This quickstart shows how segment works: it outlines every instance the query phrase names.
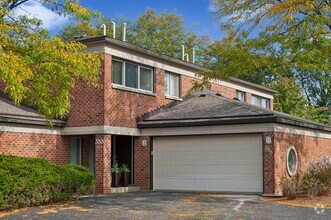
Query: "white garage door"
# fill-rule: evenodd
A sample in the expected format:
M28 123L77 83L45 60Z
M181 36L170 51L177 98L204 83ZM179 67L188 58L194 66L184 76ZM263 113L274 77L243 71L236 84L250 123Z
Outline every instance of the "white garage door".
M242 192L255 192L259 193L263 192L263 171L262 148L262 135L235 135L219 136L212 136L158 137L154 138L154 147L153 151L154 159L154 167L153 171L154 175L154 189L161 190L179 190L202 191Z

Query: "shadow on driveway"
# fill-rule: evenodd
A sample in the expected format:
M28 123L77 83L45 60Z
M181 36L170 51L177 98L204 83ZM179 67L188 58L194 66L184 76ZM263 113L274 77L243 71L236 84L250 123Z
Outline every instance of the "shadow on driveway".
M4 219L104 219L182 219L330 219L331 214L330 210L325 210L322 214L317 214L313 208L294 207L273 203L260 201L258 196L252 195L229 195L214 193L162 192L149 191L143 192L124 194L115 194L85 198L78 201L70 202L60 205L52 205L40 207L27 208L12 213L4 217Z

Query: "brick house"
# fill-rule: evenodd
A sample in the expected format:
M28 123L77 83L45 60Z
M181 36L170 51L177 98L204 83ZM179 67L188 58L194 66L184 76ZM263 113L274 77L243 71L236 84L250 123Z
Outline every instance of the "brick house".
M233 78L213 82L210 90L186 96L194 80L200 80L195 77L196 72L210 70L203 67L137 47L121 41L105 37L80 38L90 51L104 52L103 73L100 77L102 89L89 87L83 82L78 80L76 87L71 91L72 99L71 110L66 121L54 120L52 129L45 126L45 118L26 106L17 107L0 92L0 153L4 154L33 157L41 157L58 164L74 163L88 167L95 176L97 193L109 193L112 186L111 169L115 162L128 165L131 171L130 184L144 189L237 192L248 192L270 194L283 194L279 184L281 178L297 173L305 169L310 162L319 160L324 156L331 156L331 127L288 115L273 111L273 95L276 91L254 84Z

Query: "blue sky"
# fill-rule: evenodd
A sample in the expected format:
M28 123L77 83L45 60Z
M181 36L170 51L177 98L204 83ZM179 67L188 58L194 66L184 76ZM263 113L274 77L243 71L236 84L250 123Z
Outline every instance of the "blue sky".
M141 14L145 12L147 8L155 9L157 13L166 12L175 12L181 16L185 23L185 27L199 35L206 34L210 36L213 40L217 40L221 38L222 34L218 28L218 22L213 20L213 16L210 12L213 10L210 3L210 0L121 0L123 1L115 0L81 0L80 2L83 6L100 11L104 16L113 18L122 16L126 18L135 19ZM18 14L23 14L27 11L31 12L35 16L41 19L45 28L49 29L52 34L54 34L68 22L68 18L59 17L58 15L51 11L39 2L34 0L32 0L22 5L23 10L19 9L15 11Z
M185 27L199 34L207 34L215 40L221 38L221 33L218 28L218 24L216 21L212 21L213 15L209 12L213 9L210 4L210 0L128 0L124 1L106 0L99 0L95 1L85 0L81 0L81 4L89 8L95 9L101 12L104 16L113 18L115 17L122 16L128 18L134 19L145 12L147 8L151 8L156 9L157 13L166 12L175 12L181 16L185 22Z

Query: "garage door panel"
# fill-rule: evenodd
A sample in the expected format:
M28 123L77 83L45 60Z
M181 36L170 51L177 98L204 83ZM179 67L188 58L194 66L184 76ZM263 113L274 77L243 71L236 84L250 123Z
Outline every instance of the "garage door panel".
M168 179L166 178L157 178L156 183L159 189L167 189L169 188Z
M260 167L257 165L242 165L240 166L236 166L236 175L255 176L253 175L257 176L260 175Z
M220 167L216 165L206 165L206 175L209 177L217 176L217 178L220 174Z
M235 191L234 188L235 184L234 186L235 183L233 179L223 179L221 182L221 189L225 191Z
M169 179L169 188L167 189L179 189L180 187L180 180L178 179Z
M235 167L233 166L223 166L220 168L220 172L221 176L231 175L231 177L234 173Z
M206 182L205 179L196 179L198 178L194 179L194 189L199 190L205 190L206 186Z
M180 189L183 190L193 190L194 188L194 183L193 179L189 178L182 178L180 181Z
M233 135L225 136L207 136L185 137L170 137L154 138L154 189L161 189L190 190L205 191L217 191L262 192L263 188L262 139L261 135L241 135L240 137Z
M206 180L206 189L210 190L211 191L218 191L220 187L220 180L218 179L210 179L212 178Z
M169 165L169 172L168 170L169 174L169 177L180 177L180 169L178 169L178 166L173 165Z

